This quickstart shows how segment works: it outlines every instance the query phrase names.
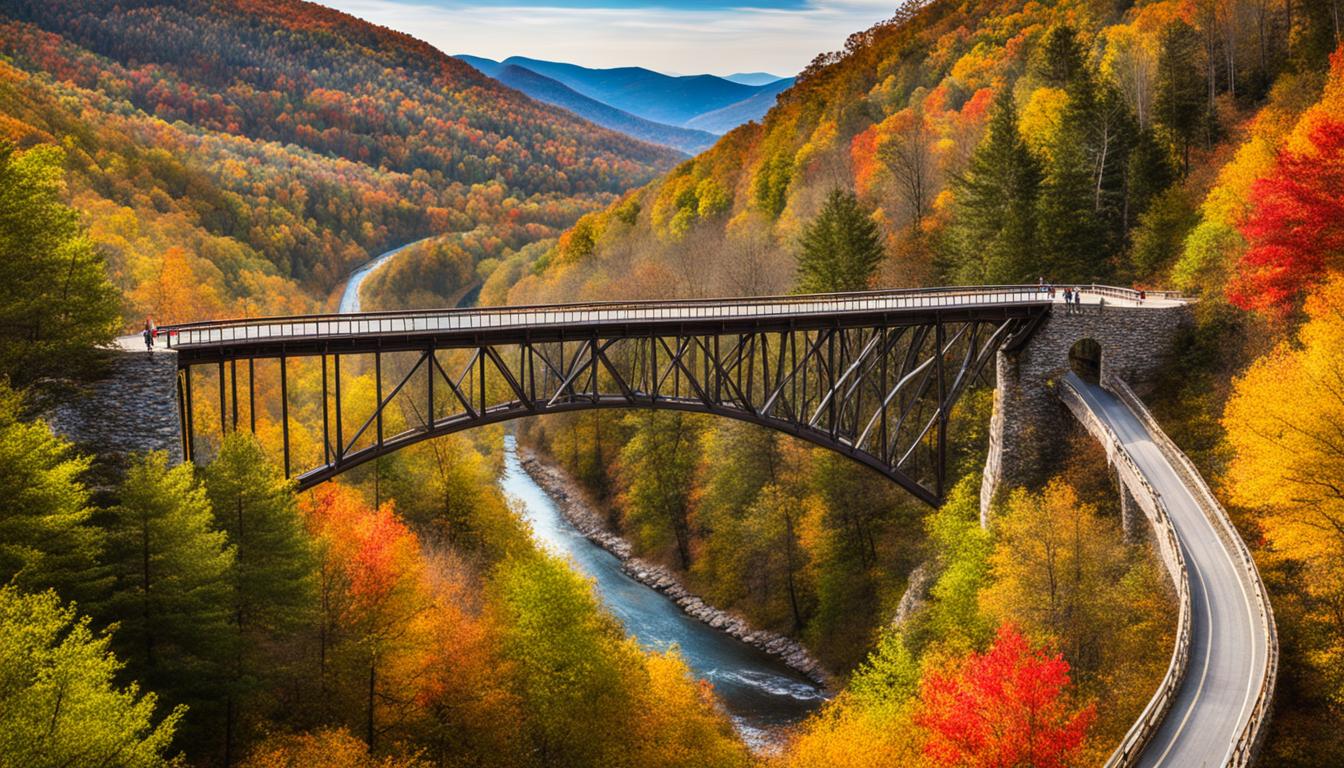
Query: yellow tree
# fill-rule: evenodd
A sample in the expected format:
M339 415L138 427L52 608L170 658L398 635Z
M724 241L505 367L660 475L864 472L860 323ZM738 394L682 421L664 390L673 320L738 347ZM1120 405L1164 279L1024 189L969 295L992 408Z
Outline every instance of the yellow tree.
M1344 278L1336 274L1306 300L1307 319L1294 340L1286 340L1255 363L1236 383L1224 413L1224 425L1233 455L1225 480L1233 503L1256 510L1272 553L1295 564L1305 592L1310 623L1316 626L1321 640L1313 662L1324 675L1330 696L1344 704L1344 432Z
M982 605L997 619L1019 623L1029 636L1053 639L1069 658L1080 676L1096 670L1104 641L1115 630L1113 601L1105 599L1125 570L1125 551L1115 524L1100 517L1094 505L1081 503L1073 487L1054 479L1039 495L1018 489L1009 497L1006 513L994 522L997 544L990 560L992 584L982 595Z

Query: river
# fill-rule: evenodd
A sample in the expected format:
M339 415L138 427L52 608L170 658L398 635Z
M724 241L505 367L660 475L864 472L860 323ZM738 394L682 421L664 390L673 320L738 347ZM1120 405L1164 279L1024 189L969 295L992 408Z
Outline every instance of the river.
M616 557L587 539L564 518L554 500L522 468L513 434L508 434L504 443L505 469L499 482L503 492L519 501L538 543L569 559L578 570L593 580L599 599L643 648L662 651L675 646L695 675L711 684L746 743L758 748L771 744L779 727L795 724L824 703L824 693L805 677L765 653L686 615L665 596L624 574ZM359 287L365 278L407 246L385 252L352 274L342 297L341 312L359 312Z
M710 682L744 739L755 747L770 743L772 729L796 723L824 702L824 694L806 678L765 653L686 615L669 599L624 573L616 557L587 539L564 518L554 500L522 468L513 435L506 435L504 446L505 469L500 484L505 493L523 503L524 514L538 543L569 559L580 572L593 579L599 598L643 648L662 651L675 645L696 676Z
M364 281L375 271L405 249L424 241L427 237L384 252L355 270L348 279L338 306L338 312L344 314L361 312L360 289Z

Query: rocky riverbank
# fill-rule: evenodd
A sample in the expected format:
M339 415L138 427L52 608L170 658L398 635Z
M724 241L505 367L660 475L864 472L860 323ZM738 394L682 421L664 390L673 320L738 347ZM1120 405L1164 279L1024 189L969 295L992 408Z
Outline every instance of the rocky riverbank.
M519 446L519 456L524 469L555 501L562 515L584 536L613 555L621 562L623 571L632 578L665 595L685 613L715 629L722 631L774 657L829 691L833 678L805 647L793 639L770 631L754 629L741 617L711 605L689 591L674 572L663 566L632 556L630 543L608 530L602 518L584 493L563 470L524 446Z

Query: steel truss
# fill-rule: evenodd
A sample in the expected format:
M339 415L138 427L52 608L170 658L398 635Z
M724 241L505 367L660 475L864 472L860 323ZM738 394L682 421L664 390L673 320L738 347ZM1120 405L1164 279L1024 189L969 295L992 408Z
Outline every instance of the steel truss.
M589 329L588 333L502 340L481 339L399 338L354 345L340 339L276 348L235 348L180 355L179 391L185 454L193 459L197 443L191 370L203 365L215 368L218 386L210 387L219 416L219 435L242 428L256 431L255 361L269 358L279 363L278 416L282 432L284 470L303 490L420 440L521 417L597 408L659 408L726 416L778 430L836 451L877 470L929 504L938 505L945 496L949 414L962 393L982 375L997 349L1023 344L1044 313L1005 312L994 316L928 316L800 328L766 327L723 329L642 328ZM293 467L290 435L295 383L289 369L296 358L320 359L322 372L320 397L322 454L316 466ZM342 382L354 369L373 376L375 393L365 409L351 420L349 395L343 399ZM387 423L405 426L387 435Z

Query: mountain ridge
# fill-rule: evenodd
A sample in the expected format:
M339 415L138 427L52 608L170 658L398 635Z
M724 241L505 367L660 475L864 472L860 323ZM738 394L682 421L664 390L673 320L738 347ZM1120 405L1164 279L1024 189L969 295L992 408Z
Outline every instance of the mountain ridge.
M456 58L471 64L487 75L494 76L510 65L525 69L554 81L583 96L639 118L666 125L721 134L741 123L761 117L773 104L773 96L791 86L793 78L773 78L760 85L746 84L715 75L668 75L641 67L590 68L568 63L547 61L520 56L511 56L501 61L460 53ZM763 73L746 73L748 77L768 76ZM713 119L700 120L711 113L718 113Z
M128 318L186 319L242 312L293 313L323 302L333 284L372 252L432 234L454 233L456 245L477 259L499 256L556 233L579 216L681 160L682 154L599 127L568 111L538 102L417 40L325 7L296 0L248 0L117 3L110 0L15 0L0 6L0 138L21 147L57 145L71 174L70 193L88 218L95 242L104 248Z

